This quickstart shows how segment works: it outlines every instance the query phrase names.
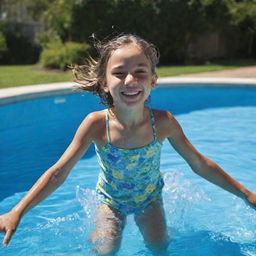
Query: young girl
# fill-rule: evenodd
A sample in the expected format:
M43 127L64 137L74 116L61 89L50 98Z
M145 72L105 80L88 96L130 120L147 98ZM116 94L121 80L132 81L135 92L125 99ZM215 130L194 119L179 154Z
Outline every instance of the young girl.
M157 80L156 67L158 60L158 52L154 46L137 36L131 35L123 35L112 40L105 44L98 45L99 55L98 61L90 60L88 66L74 67L75 74L80 87L101 97L102 102L109 106L107 109L89 114L83 121L77 131L72 142L59 160L49 169L44 173L27 194L10 212L0 216L0 231L6 232L3 242L7 246L18 225L22 216L50 194L64 182L73 167L86 151L90 144L94 142L100 168L100 172L97 187L101 202L97 212L96 228L91 236L91 240L96 246L95 250L101 255L111 255L118 251L121 241L121 236L125 223L127 215L134 214L134 218L145 240L146 245L153 251L157 253L164 250L168 244L168 237L161 193L163 186L163 181L159 168L162 142L167 138L171 145L187 162L194 172L211 182L247 201L251 206L256 206L256 194L249 191L223 171L220 167L197 151L185 136L179 124L172 114L164 110L149 109L145 104L150 94L151 89L155 88Z

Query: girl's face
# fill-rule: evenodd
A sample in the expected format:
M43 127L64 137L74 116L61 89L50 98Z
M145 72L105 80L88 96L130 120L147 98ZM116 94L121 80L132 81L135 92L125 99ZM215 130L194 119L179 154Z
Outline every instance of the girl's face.
M114 51L108 61L106 69L106 75L105 80L103 83L103 88L105 92L110 92L114 102L114 106L130 106L128 107L136 106L142 104L144 105L145 101L149 96L151 90L155 85L157 78L156 74L152 74L150 62L141 49L137 46L133 44L130 44Z

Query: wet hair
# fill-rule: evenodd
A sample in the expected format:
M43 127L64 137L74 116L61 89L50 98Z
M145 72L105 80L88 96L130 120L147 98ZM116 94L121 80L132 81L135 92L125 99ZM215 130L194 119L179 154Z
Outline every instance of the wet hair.
M101 82L105 79L106 73L107 64L113 52L118 49L126 45L133 44L139 47L143 52L150 62L152 74L156 74L156 67L158 63L159 59L159 52L157 48L152 44L148 42L140 37L136 35L128 34L118 36L106 42L96 41L95 46L99 56L96 60L89 56L85 65L76 65L71 67L75 80L78 85L74 88L81 90L91 92L95 95L99 96L102 104L109 106L113 106L113 101L112 97L109 92L105 92L101 86Z

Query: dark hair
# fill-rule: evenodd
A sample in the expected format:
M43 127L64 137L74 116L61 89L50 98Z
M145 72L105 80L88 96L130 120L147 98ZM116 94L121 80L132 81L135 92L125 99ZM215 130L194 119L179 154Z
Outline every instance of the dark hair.
M143 39L139 36L130 34L126 34L114 38L107 42L103 42L97 41L95 45L99 55L98 59L96 60L90 57L85 65L76 65L72 67L73 74L75 78L75 83L76 81L79 85L75 87L80 90L88 91L93 93L101 98L101 103L105 105L113 105L113 101L112 97L109 92L105 92L100 85L100 81L105 80L106 70L107 64L109 59L114 51L124 46L124 45L133 44L137 45L144 53L150 62L151 66L152 73L156 75L156 66L159 60L159 52L157 48L152 44Z

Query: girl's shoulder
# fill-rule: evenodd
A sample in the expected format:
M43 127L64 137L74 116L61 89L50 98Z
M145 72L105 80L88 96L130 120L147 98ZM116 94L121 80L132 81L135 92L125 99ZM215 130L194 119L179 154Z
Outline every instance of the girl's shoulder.
M93 124L98 124L102 122L105 122L106 114L107 109L102 110L89 113L85 118L84 121L91 122Z
M154 115L157 133L157 137L158 137L160 141L162 141L166 138L170 136L173 131L176 130L177 126L179 126L178 122L177 121L173 115L168 111L165 110L153 109L153 113Z
M154 116L154 117L157 123L158 122L163 124L165 123L169 123L175 120L174 116L169 112L170 111L156 109L152 109Z
M83 130L88 132L93 140L97 140L103 136L105 132L106 121L106 110L100 110L102 111L97 111L89 113L84 119L81 124L80 126L82 129Z

